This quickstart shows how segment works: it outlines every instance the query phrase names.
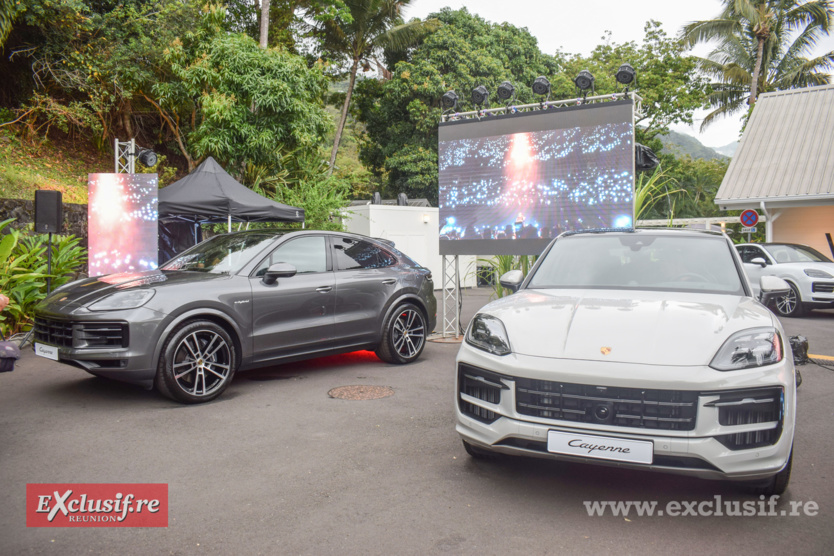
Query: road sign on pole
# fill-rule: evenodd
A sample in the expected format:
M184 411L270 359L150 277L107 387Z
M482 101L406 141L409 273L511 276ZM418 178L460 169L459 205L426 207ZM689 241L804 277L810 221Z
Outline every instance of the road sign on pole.
M740 221L744 227L749 228L755 227L758 222L759 218L758 213L754 210L746 210L741 213L740 217Z

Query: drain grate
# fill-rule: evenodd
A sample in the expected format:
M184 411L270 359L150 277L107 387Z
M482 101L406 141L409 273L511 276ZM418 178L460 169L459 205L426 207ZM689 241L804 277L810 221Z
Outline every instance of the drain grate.
M358 385L352 385L350 386L343 386L331 389L328 394L331 398L335 398L347 400L365 400L380 399L394 395L394 389L384 386Z

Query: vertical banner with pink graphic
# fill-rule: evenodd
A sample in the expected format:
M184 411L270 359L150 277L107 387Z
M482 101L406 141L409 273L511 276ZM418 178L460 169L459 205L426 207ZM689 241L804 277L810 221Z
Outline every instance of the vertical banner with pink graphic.
M157 268L158 237L158 174L125 174L101 173L88 175L88 276L97 276L114 273L153 270Z

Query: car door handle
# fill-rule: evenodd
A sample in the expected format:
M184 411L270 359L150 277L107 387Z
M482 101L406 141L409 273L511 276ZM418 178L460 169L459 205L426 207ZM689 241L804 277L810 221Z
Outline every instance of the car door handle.
M392 285L396 283L398 281L397 280L393 278L388 278L390 279L386 279L382 280L382 284L388 285Z
M323 286L316 288L317 293L318 292L325 293L331 291L332 287L330 286Z

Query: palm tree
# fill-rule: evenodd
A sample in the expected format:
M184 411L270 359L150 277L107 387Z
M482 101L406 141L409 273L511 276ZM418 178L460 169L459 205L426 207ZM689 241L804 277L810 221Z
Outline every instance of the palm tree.
M828 0L724 0L724 9L716 19L692 22L682 28L681 36L689 47L701 42L716 41L718 46L707 58L698 58L700 70L715 80L712 84L713 91L708 100L714 111L707 115L701 126L702 131L719 115L730 115L744 108L744 102L753 107L759 93L829 83L830 75L822 72L834 66L834 51L812 59L806 58L821 37L828 34L834 10Z
M324 51L341 61L350 63L349 81L339 123L337 127L330 159L328 174L332 173L341 138L347 118L352 95L359 66L369 70L372 63L385 72L376 55L383 49L402 50L414 44L426 33L436 28L440 24L435 20L404 22L401 13L403 8L410 4L412 0L345 0L345 4L353 18L351 23L345 24L334 18L320 23L317 29Z

